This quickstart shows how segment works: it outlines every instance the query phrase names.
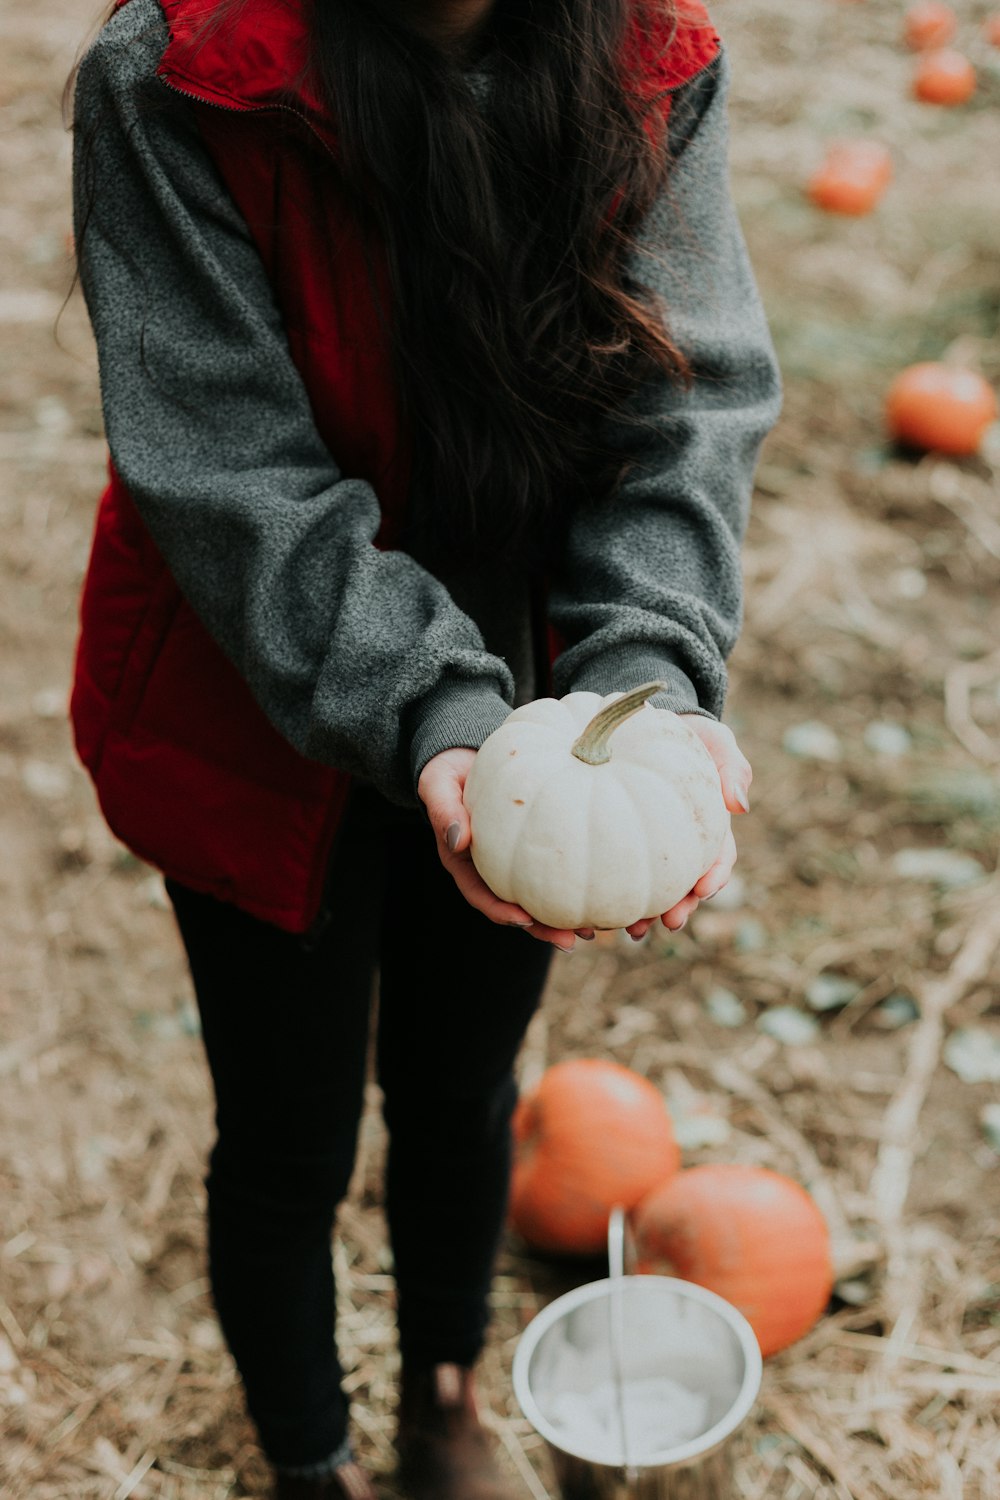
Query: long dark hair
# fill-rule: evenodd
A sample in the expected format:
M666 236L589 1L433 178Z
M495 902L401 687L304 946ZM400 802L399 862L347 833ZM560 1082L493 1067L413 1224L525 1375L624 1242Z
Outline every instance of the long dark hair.
M370 255L385 248L391 307L384 308L399 404L413 459L408 525L400 544L437 567L488 562L535 566L544 562L573 506L607 501L641 454L641 417L625 453L600 443L600 423L651 377L687 384L689 364L671 339L663 299L629 277L627 258L669 167L661 135L644 124L656 100L640 101L622 60L629 25L660 34L673 22L675 0L496 0L477 42L491 79L492 96L485 108L467 75L468 57L423 29L434 6L421 0L302 0L310 25L305 71L317 81L336 126L342 180L367 230ZM205 31L222 30L246 0L219 0L206 7Z
M495 0L484 39L493 97L484 111L456 56L418 30L411 7L396 0L311 0L311 64L335 113L346 186L368 207L384 243L391 281L390 329L397 386L414 453L412 543L433 558L538 558L574 503L611 499L630 462L595 439L601 421L652 375L684 382L690 371L667 331L663 301L628 279L625 262L639 225L662 185L666 162L643 129L643 111L619 66L629 17L668 13L673 0Z

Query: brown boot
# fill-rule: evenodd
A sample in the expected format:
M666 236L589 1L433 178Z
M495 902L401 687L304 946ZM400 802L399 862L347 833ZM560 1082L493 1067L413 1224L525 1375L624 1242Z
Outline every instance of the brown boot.
M522 1492L505 1477L496 1465L489 1436L478 1420L472 1371L454 1364L441 1364L425 1370L402 1372L397 1443L400 1481L408 1500L523 1500Z
M309 1479L280 1473L276 1475L273 1500L377 1500L377 1495L368 1477L358 1464L352 1461L341 1465L330 1476L320 1479Z

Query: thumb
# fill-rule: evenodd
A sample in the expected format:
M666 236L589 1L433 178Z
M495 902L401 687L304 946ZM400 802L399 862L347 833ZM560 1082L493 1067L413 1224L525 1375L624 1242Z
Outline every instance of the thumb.
M451 854L462 852L471 842L471 822L463 798L464 785L476 752L466 749L456 749L439 753L428 762L421 775L418 790L439 843Z

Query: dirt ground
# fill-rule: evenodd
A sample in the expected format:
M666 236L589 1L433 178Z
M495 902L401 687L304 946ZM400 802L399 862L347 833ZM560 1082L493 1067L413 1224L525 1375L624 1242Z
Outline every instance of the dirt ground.
M557 961L546 1005L523 1054L524 1079L566 1055L612 1056L662 1085L689 1144L686 1161L743 1159L790 1173L812 1190L832 1226L841 1281L826 1317L802 1342L768 1363L758 1408L737 1441L734 1493L744 1500L995 1500L1000 1493L1000 1163L998 1002L1000 767L1000 457L950 461L899 455L884 441L881 394L901 364L947 354L999 383L1000 53L982 38L983 5L960 3L958 40L980 74L975 99L954 111L913 102L896 0L719 0L715 13L734 59L733 182L786 376L786 411L764 452L747 552L747 626L734 658L729 718L755 768L752 817L741 821L739 878L679 936L607 940ZM105 460L94 353L78 293L53 328L69 283L68 139L60 120L60 86L94 17L89 0L2 1L0 316L4 336L0 588L0 1424L0 1491L7 1500L210 1500L262 1494L263 1466L208 1299L203 1256L203 1163L211 1132L209 1095L191 993L159 878L110 838L71 750L65 712L79 590ZM355 1183L337 1241L342 1349L350 1367L359 1449L391 1493L394 1324L379 1194L381 1135L374 1089ZM510 1240L500 1270L485 1381L491 1422L527 1496L553 1493L545 1455L510 1392L509 1367L518 1333L563 1275ZM879 211L858 221L821 215L801 192L828 139L870 135L891 147L896 176Z

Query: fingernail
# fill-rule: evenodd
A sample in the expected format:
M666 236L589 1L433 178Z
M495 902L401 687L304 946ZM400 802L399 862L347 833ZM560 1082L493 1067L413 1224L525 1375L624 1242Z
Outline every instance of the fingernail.
M505 921L505 925L523 930L529 930L534 926L534 922L530 920L509 919Z
M735 800L743 812L749 812L749 803L747 791L744 788L736 787L733 794Z
M593 932L586 933L582 932L577 934L578 937L585 941L591 941L595 940L596 934Z
M629 934L633 942L640 942L646 934L633 934Z
M573 952L575 947L575 943L568 946L560 944L556 944L560 951L568 954Z
M456 821L449 825L446 831L445 838L447 847L450 852L454 852L460 837L461 829L460 823Z

